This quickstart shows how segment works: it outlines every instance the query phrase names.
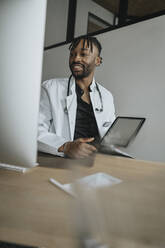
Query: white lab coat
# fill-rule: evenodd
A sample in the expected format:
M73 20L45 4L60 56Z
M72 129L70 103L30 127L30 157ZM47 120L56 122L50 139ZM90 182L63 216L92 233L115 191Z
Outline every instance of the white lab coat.
M73 77L70 82L69 96L67 96L68 78L53 79L46 81L42 84L41 91L40 107L39 116L38 141L38 150L44 152L49 153L55 155L62 156L65 154L58 152L58 148L66 142L73 140L75 127L77 106L77 96L75 90L75 81ZM101 112L95 110L95 108L101 109L101 103L98 91L97 90L95 82L94 78L90 88L91 88L90 97L93 108L100 137L103 137L106 132L111 125L115 118L115 112L112 94L102 86L97 83L102 96L103 106L103 111Z

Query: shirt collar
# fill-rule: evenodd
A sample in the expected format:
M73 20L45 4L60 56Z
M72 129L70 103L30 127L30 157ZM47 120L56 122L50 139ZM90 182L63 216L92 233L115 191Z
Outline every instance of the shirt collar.
M74 92L76 90L81 91L80 87L76 87L75 77L74 79L73 75L70 81L70 85L71 95L73 91ZM96 87L96 85L95 78L93 78L92 82L89 86L89 91L92 92Z

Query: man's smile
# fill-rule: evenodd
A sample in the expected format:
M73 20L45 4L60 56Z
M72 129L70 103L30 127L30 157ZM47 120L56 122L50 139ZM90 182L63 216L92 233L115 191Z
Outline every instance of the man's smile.
M83 70L84 68L84 66L83 65L78 63L78 64L75 63L71 65L72 70L77 71Z

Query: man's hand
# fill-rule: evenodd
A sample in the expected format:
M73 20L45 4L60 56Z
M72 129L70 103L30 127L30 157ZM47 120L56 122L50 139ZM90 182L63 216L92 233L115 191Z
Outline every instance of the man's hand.
M93 141L95 139L93 138L79 138L74 141L70 142L67 142L57 150L60 152L64 152L64 154L71 158L83 158L87 157L92 154L92 153L97 151L97 150L94 145L87 144L87 142L89 143Z

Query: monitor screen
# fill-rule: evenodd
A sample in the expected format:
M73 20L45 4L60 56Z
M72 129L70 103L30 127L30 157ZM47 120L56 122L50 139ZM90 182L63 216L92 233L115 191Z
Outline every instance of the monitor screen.
M45 21L46 13L46 1L44 0L13 1L9 0L1 0L0 3L0 55L0 134L0 163L4 163L29 167L35 166L37 161L37 128L39 104L42 67L42 63L44 40Z

